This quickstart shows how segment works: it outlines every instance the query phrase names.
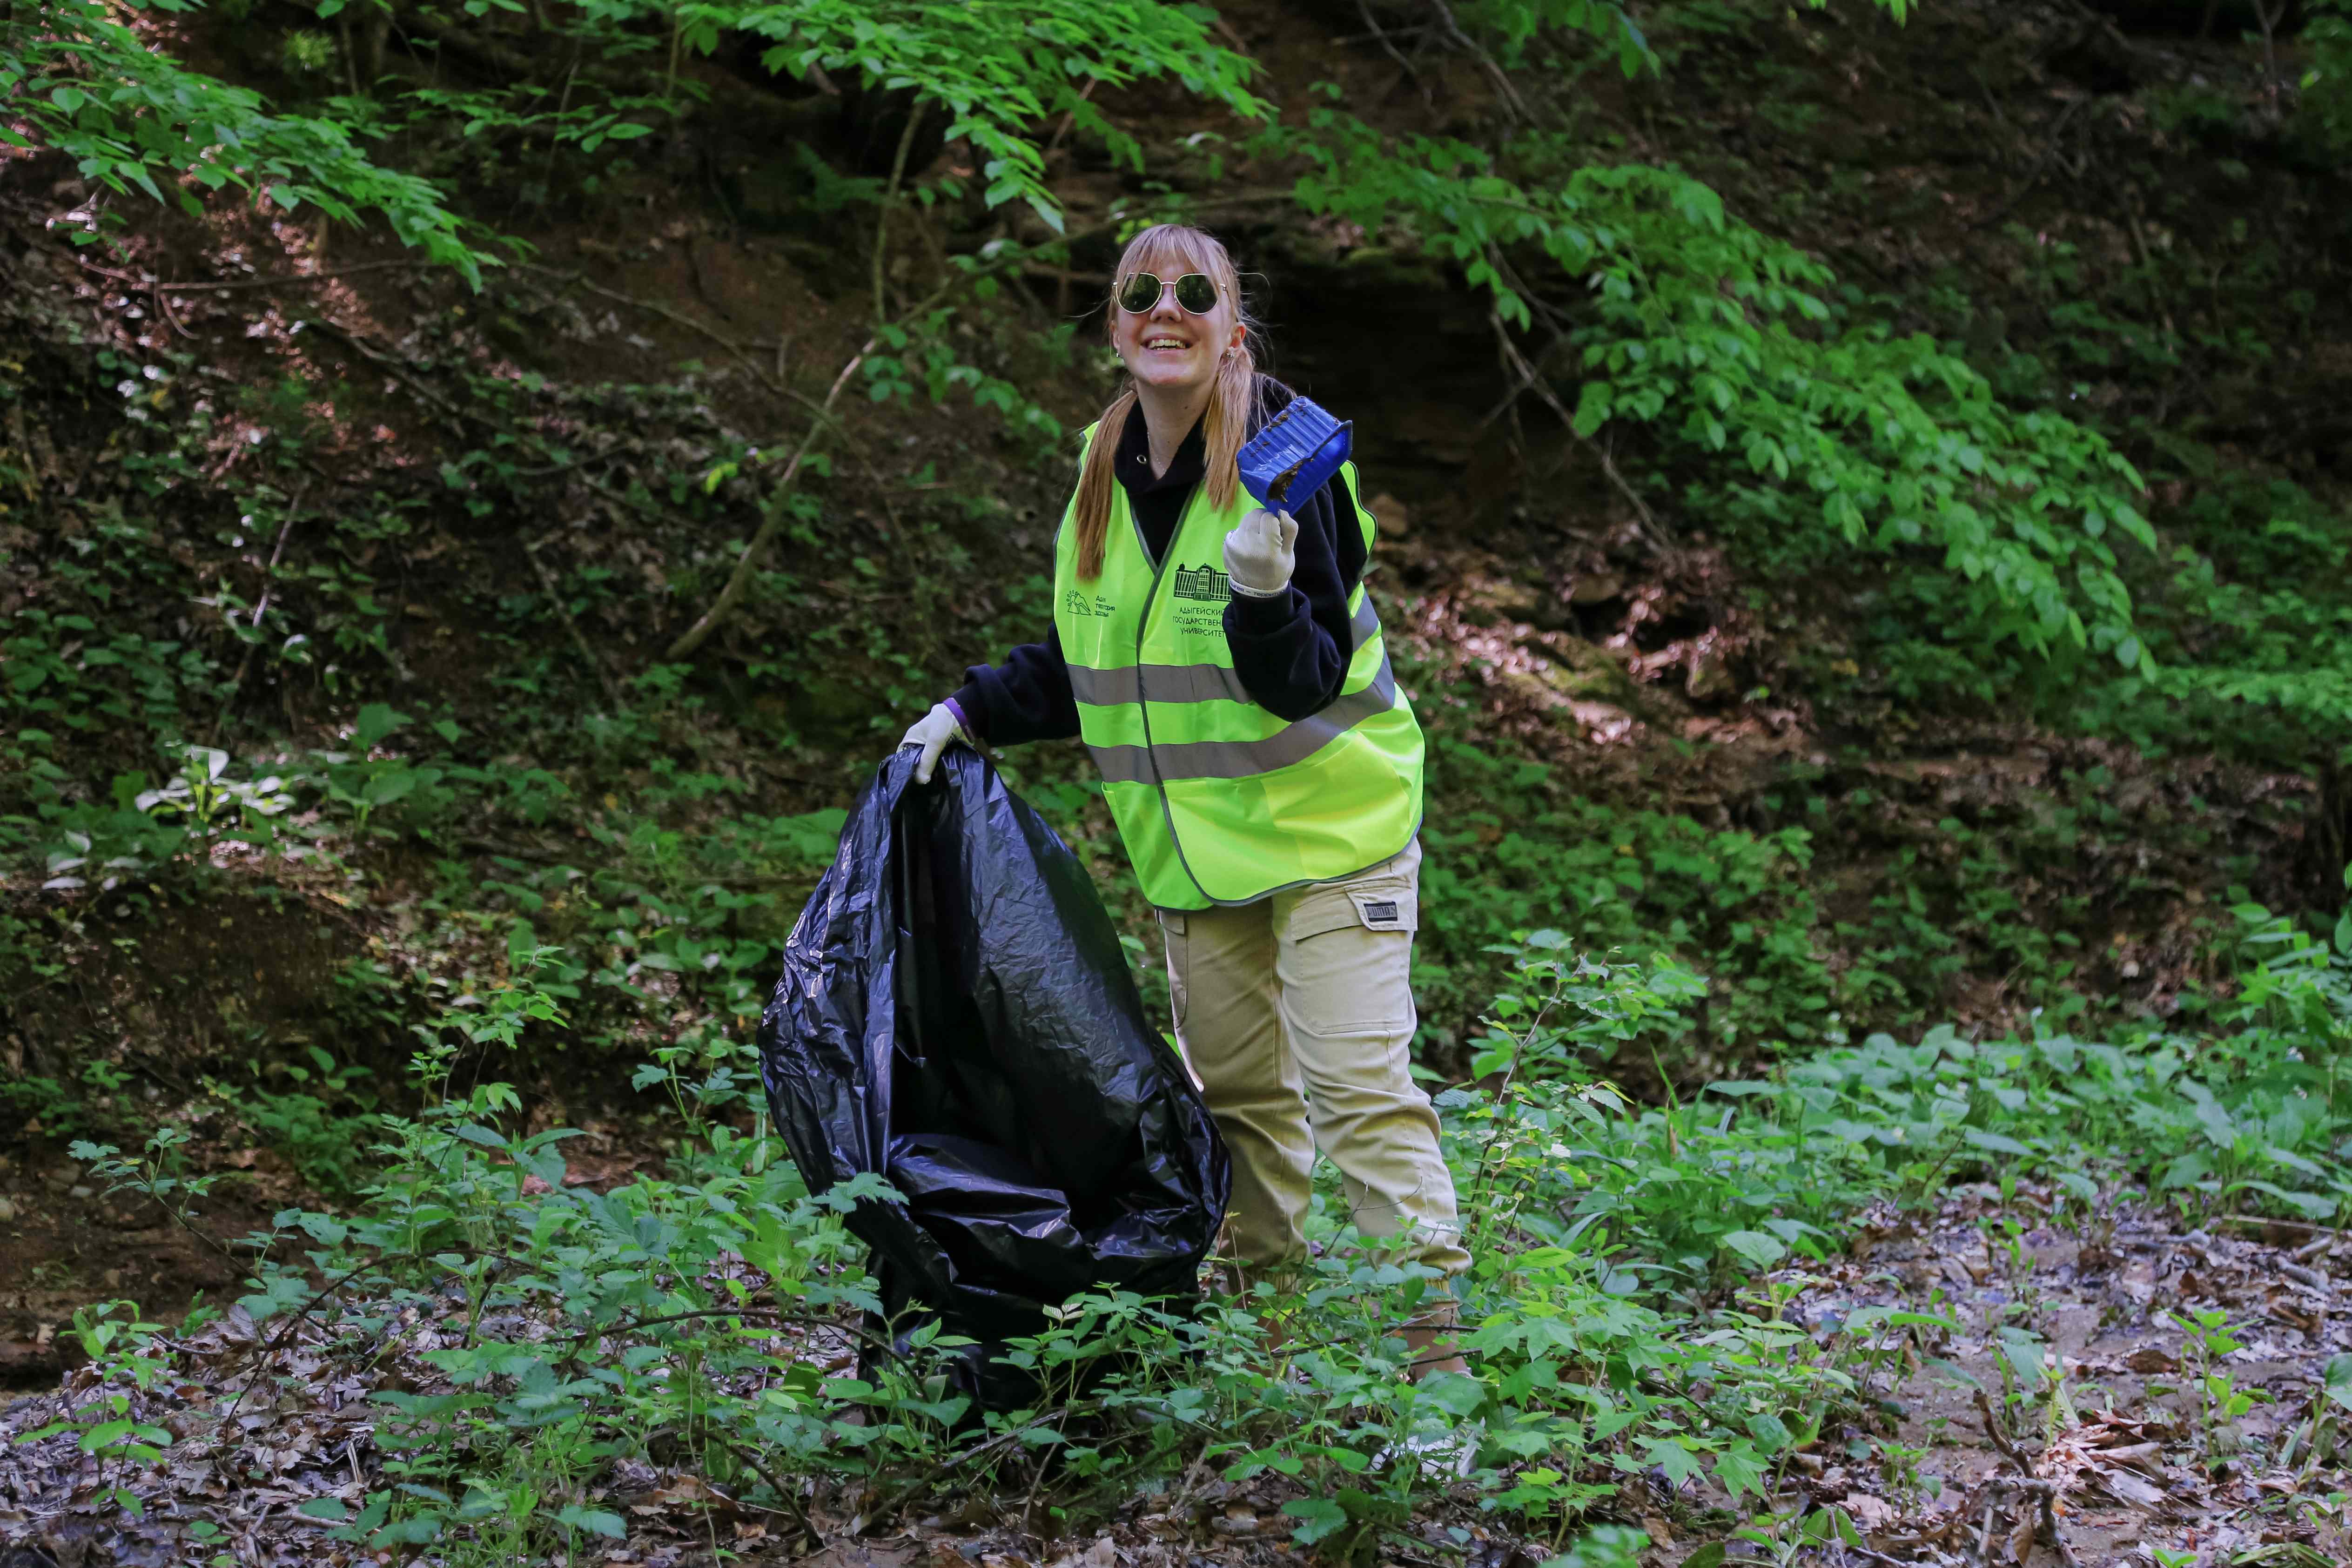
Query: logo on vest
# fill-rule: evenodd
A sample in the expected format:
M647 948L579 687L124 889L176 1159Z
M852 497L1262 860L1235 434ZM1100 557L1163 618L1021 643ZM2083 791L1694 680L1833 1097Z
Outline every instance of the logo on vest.
M1116 605L1100 595L1089 597L1074 588L1066 591L1063 605L1066 613L1075 617L1110 617L1116 611Z
M1214 603L1226 603L1232 596L1227 575L1211 566L1204 564L1195 568L1177 567L1173 593L1178 597Z

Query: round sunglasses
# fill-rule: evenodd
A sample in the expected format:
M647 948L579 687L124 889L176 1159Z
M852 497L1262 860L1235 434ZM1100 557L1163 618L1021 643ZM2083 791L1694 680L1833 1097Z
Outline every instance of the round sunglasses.
M1119 288L1116 300L1126 312L1141 315L1156 308L1169 288L1172 288L1179 306L1192 315L1204 315L1214 310L1219 299L1219 288L1208 275L1190 272L1167 283L1150 272L1138 272L1129 276Z

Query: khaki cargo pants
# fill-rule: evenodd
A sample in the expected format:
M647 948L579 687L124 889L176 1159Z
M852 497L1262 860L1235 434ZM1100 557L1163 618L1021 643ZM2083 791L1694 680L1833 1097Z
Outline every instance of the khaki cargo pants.
M1283 891L1248 905L1158 913L1166 944L1176 1037L1223 1133L1233 1160L1232 1247L1248 1270L1283 1270L1303 1259L1313 1156L1318 1146L1339 1170L1353 1222L1365 1237L1399 1237L1402 1255L1452 1276L1466 1268L1451 1174L1439 1153L1437 1116L1408 1070L1417 1018L1409 981L1422 852L1417 839L1398 856L1353 878Z

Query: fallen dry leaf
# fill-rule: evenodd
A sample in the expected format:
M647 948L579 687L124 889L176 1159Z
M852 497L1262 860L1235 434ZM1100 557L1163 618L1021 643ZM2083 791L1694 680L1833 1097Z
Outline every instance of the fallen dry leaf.
M1868 1493L1848 1492L1841 1500L1841 1505L1864 1532L1874 1534L1884 1533L1899 1519L1899 1510L1885 1500Z

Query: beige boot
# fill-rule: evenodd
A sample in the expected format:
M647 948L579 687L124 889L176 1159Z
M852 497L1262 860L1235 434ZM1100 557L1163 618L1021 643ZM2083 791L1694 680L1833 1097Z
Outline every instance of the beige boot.
M1467 1375L1470 1368L1459 1350L1457 1332L1459 1325L1458 1306L1450 1297L1442 1296L1427 1303L1403 1324L1399 1333L1408 1347L1407 1376L1415 1384L1438 1372Z

